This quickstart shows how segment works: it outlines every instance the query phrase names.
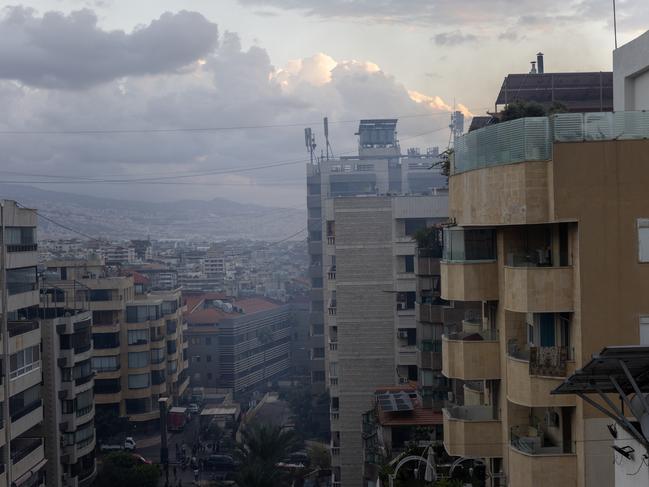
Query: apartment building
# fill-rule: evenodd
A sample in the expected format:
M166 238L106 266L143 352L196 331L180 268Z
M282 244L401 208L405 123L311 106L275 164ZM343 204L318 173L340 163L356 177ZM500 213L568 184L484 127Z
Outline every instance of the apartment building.
M14 201L4 200L0 202L0 224L2 228L2 267L6 278L1 296L3 320L2 341L5 374L2 378L1 398L3 411L0 432L0 450L2 454L2 465L0 473L0 486L45 486L46 464L43 423L41 340L41 329L39 321L39 286L37 278L37 215L35 210L19 207Z
M64 290L65 299L60 300L62 306L73 299L84 300L83 308L92 312L92 334L94 347L91 367L96 373L94 389L96 408L116 416L127 417L130 422L137 423L139 428L157 427L159 416L157 401L160 396L169 396L176 404L187 388L189 381L185 371L187 363L185 350L187 345L183 340L183 310L180 291L150 291L144 279L135 286L134 277L121 275L105 265L102 258L85 260L51 261L46 263L45 277L50 286Z
M237 398L244 394L264 387L268 382L291 372L291 338L292 326L290 306L260 297L248 298L237 300L213 293L188 295L186 319L188 323L187 335L189 342L190 372L193 384L211 388L230 389Z
M605 426L610 420L575 396L551 394L575 369L579 369L604 346L640 343L640 327L649 312L646 296L649 291L649 205L645 184L649 177L648 116L642 112L611 112L603 113L571 113L515 120L476 130L457 139L450 183L449 214L453 225L445 228L443 259L440 266L442 299L481 303L480 320L462 333L443 337L442 369L445 377L483 385L466 401L444 409L444 444L450 455L486 459L492 484L520 487L548 485L575 486L614 485L612 439Z
M417 230L444 220L447 210L446 194L425 196L338 197L326 200L324 215L327 228L327 244L323 256L336 269L328 271L325 287L326 311L324 335L326 342L325 360L331 403L332 462L336 481L344 485L362 485L362 445L361 416L372 407L373 396L377 388L392 384L406 384L417 379L417 327L415 318L416 282L414 271L415 242L413 236Z
M396 133L397 119L361 120L359 127L359 155L328 160L319 158L307 166L307 196L311 291L311 333L312 382L315 393L328 387L331 399L331 446L335 485L351 486L362 485L363 471L362 432L361 415L371 409L375 388L417 379L416 323L415 318L416 284L414 276L414 232L418 229L446 219L446 193L435 189L446 185L439 171L430 169L439 160L437 151L431 150L424 155L413 149L402 155Z
M439 161L439 150L431 149L422 155L418 150L408 150L406 156L402 156L399 142L396 136L397 119L362 120L359 127L359 155L343 157L339 159L317 158L307 165L308 248L310 264L308 272L311 286L311 308L309 320L311 339L311 380L314 393L322 393L328 386L325 370L324 352L330 345L325 342L325 316L328 311L325 305L324 284L330 273L335 274L335 264L325 258L324 251L327 244L326 237L327 231L323 211L326 199L335 197L361 195L372 195L394 193L413 193L430 194L433 188L443 187L446 183L438 170L429 170L433 164Z
M94 374L91 364L93 351L92 340L92 312L72 307L59 307L50 301L57 296L57 289L43 289L41 304L42 353L43 369L43 398L45 415L46 455L49 460L46 467L48 487L79 487L91 485L96 475L95 449L96 445L94 395Z

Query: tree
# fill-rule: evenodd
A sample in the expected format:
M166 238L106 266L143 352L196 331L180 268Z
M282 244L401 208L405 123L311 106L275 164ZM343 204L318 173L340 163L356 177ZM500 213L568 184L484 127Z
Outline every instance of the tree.
M309 453L310 463L312 468L318 468L322 470L328 470L331 466L331 460L329 450L325 447L321 445L317 444L312 444L309 449Z
M130 426L128 420L124 417L120 417L114 410L103 408L97 408L95 416L95 425L97 438L101 440L117 435L126 433L130 431Z
M430 250L434 253L439 253L441 257L442 245L441 228L435 226L418 229L414 234L413 237L416 242L419 249L425 249Z
M504 122L527 117L539 117L544 116L547 114L543 106L535 102L530 102L517 100L506 105L504 109L500 113L500 121Z
M160 474L158 467L150 464L140 464L131 453L117 452L107 455L103 462L102 468L93 485L97 487L157 487Z
M298 450L301 446L294 432L273 424L261 423L251 423L242 430L241 441L236 447L235 454L240 465L237 475L236 480L239 487L280 487L287 484L288 476L276 465Z

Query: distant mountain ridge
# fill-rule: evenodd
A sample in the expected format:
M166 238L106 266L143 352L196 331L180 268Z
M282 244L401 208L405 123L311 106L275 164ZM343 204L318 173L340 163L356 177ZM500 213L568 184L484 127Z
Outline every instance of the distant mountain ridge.
M222 198L215 198L210 201L185 199L171 202L152 202L117 199L46 190L35 187L0 183L0 199L13 199L24 205L38 209L41 214L67 226L97 238L127 239L136 238L188 238L221 240L227 238L246 238L262 240L275 240L297 232L306 225L306 211L292 208L270 208L252 204L243 204ZM73 234L41 218L39 222L40 235L45 238L69 237Z

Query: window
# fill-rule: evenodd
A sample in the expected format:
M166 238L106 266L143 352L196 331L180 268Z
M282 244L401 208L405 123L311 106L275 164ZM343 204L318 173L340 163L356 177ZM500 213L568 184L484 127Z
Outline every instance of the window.
M74 349L76 353L81 353L90 349L91 339L90 326L77 332L72 334L61 335L61 349L65 350Z
M144 374L128 374L128 385L129 389L139 389L149 387L150 383L150 376L148 372Z
M162 306L162 314L170 314L176 312L177 308L178 308L178 304L176 300L172 300L168 301L163 301Z
M640 316L640 345L649 345L649 316Z
M117 348L120 346L119 333L96 333L92 335L93 339L93 344L95 349L104 349Z
M177 370L177 363L176 361L172 361L167 363L167 372L171 374L176 372Z
M324 382L325 380L325 372L323 371L313 371L312 374L312 381L315 382Z
M193 359L194 363L200 363L201 361L201 357L197 355L198 356L194 356Z
M315 359L319 359L324 358L324 348L313 348L312 350L314 360Z
M206 357L206 361L209 362L213 361L212 360L212 356L211 355L207 355Z
M416 292L398 292L397 295L397 310L407 310L414 309L415 305L416 297Z
M161 305L138 305L136 306L127 306L126 319L127 323L140 323L149 320L158 320L161 316Z
M84 379L88 379L92 377L92 364L90 359L80 362L71 368L64 368L61 370L62 374L62 380L65 382L69 382L73 380L76 382L83 383Z
M36 227L5 227L5 236L7 245L32 245L37 243L36 238Z
M108 289L93 289L89 291L89 301L112 301L112 290Z
M151 380L153 385L159 385L165 382L166 378L166 375L164 370L156 370L151 372Z
M144 351L140 352L128 352L128 368L139 368L148 366L149 355L149 351Z
M119 378L115 379L96 379L94 383L94 389L96 394L111 394L119 392L121 389L121 382Z
M404 224L405 230L404 232L406 236L413 236L418 230L426 228L426 224L427 220L423 218L410 218L405 220Z
M329 369L330 377L335 378L338 376L337 371L337 362L330 362L329 367Z
M78 394L75 400L76 404L75 411L76 409L76 416L79 417L89 413L92 409L94 401L94 394L92 389L89 389L79 394Z
M176 332L177 330L177 320L167 320L166 323L167 334L172 334Z
M10 269L6 271L7 285L8 294L12 295L36 290L37 286L37 276L36 267L24 267L26 268Z
M205 337L205 345L211 345L212 341L211 343L211 337Z
M414 255L407 255L405 256L404 257L404 262L405 272L408 273L414 273Z
M177 345L175 341L167 341L167 352L168 354L172 354L176 353L177 349Z
M649 219L637 219L638 239L638 244L639 262L649 262Z
M190 341L191 344L194 345L200 345L200 337L192 337Z
M35 345L22 350L10 356L10 379L15 379L30 372L31 371L40 367L40 349L39 345Z
M92 369L98 372L108 372L115 371L119 370L120 366L119 355L115 356L108 356L92 357Z
M152 349L151 352L151 363L154 364L158 364L164 361L166 356L166 350L163 348L159 349Z
M208 371L207 375L207 379L210 380L212 380L213 376L211 372L210 374Z
M150 408L150 398L143 398L141 399L125 399L126 411L127 414L140 414L144 413L149 412Z
M18 394L16 394L10 397L10 413L12 421L14 421L22 417L32 411L36 409L42 404L41 399L41 385L38 384Z
M148 343L149 337L149 330L128 330L128 345L139 345Z

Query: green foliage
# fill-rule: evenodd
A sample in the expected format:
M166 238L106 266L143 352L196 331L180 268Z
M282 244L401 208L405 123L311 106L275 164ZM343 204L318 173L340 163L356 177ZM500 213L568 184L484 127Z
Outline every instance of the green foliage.
M319 431L317 420L317 416L315 413L314 398L308 385L303 387L292 388L282 394L282 399L286 400L290 407L295 425L295 430L301 439L306 439L318 437ZM315 400L319 405L323 402L328 406L329 400L325 393L325 397L319 396Z
M331 468L331 460L329 450L323 446L318 444L313 444L309 449L309 456L312 468L318 468L324 470Z
M239 487L280 487L291 484L285 473L275 465L284 460L292 453L298 451L301 445L294 432L272 424L263 423L253 423L246 426L241 433L242 440L236 447L235 454L240 464L236 480Z
M102 468L95 481L94 487L157 487L160 475L160 471L156 465L145 465L138 463L130 453L120 452L108 454L104 459Z
M543 106L535 102L516 101L506 105L504 109L500 113L500 121L504 122L527 117L537 117L544 116L547 114Z
M442 249L441 234L441 229L437 227L427 227L418 229L414 234L413 237L416 242L419 249L427 249L441 254Z
M95 420L96 434L98 439L103 439L112 437L116 435L124 434L129 432L131 428L127 419L119 416L110 410L102 408L97 408L95 416Z

